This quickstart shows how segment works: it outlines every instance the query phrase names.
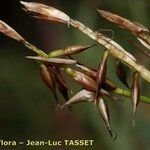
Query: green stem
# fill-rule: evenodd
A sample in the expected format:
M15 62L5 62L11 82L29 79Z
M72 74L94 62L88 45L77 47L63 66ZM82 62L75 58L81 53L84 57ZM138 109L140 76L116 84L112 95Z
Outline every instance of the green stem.
M119 95L131 98L131 92L129 91L123 90L125 89L118 88L114 91L113 92ZM141 96L140 97L140 101L147 103L150 103L150 98L149 97Z
M35 46L28 42L24 43L26 47L33 51L39 55L44 57L48 57L48 55L43 51L35 47Z
M117 88L116 90L112 91L112 92L117 94L123 96L131 98L131 92L129 91L123 90L125 89ZM72 76L73 77L75 73L75 70L72 70L72 69L68 67L65 67L61 69L63 70L63 71L68 74ZM149 97L141 96L140 97L140 101L145 103L149 103L150 105L150 98Z
M64 55L64 50L55 50L51 52L47 55L50 57L56 57Z

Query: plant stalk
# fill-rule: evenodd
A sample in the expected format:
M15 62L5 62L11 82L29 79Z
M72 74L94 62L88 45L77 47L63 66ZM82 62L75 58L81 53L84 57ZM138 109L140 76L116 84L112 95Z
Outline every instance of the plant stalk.
M72 19L70 19L70 23L71 25L79 30L94 40L95 40L100 44L104 46L105 48L109 50L112 55L116 58L120 60L129 67L133 70L139 72L140 76L145 80L150 83L150 71L146 69L143 65L139 64L133 56L122 48L119 44L107 37L99 33L93 31L89 28L84 25L80 22L76 20Z

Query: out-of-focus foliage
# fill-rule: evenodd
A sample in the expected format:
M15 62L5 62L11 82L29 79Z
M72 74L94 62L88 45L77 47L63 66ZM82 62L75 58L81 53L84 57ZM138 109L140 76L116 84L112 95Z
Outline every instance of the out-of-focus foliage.
M108 99L108 105L114 106L110 109L111 121L118 133L118 138L115 142L111 140L108 133L103 124L94 108L89 105L91 104L83 104L75 106L72 112L66 110L58 112L54 112L54 98L47 87L45 86L40 78L40 70L38 70L36 64L32 61L25 59L25 55L33 54L24 47L16 42L11 40L4 36L0 36L0 111L0 139L25 139L29 138L36 139L45 139L49 138L60 139L95 139L94 147L88 147L82 148L88 150L98 149L115 150L138 150L142 149L146 150L150 149L149 138L150 140L150 121L149 117L150 111L150 105L139 103L140 106L137 113L136 125L133 129L132 124L132 106L129 100L125 98L123 102L113 102ZM149 60L133 46L128 43L128 40L136 40L130 33L120 28L100 17L96 10L97 8L110 11L120 15L131 20L135 20L149 27L150 23L150 15L149 11L150 9L149 0L129 0L125 1L115 0L110 1L108 0L79 0L81 1L59 0L52 1L44 0L38 0L36 1L54 6L64 11L72 17L77 19L90 27L94 30L107 29L113 29L115 34L114 39L140 60L140 62L149 67ZM42 49L48 51L65 47L69 45L78 44L92 44L93 41L75 29L61 24L49 24L30 17L23 11L22 11L18 0L14 0L1 3L0 6L0 19L6 22L19 32L27 39ZM97 46L86 51L79 55L74 56L84 64L97 68L100 60L102 57L103 47ZM126 88L118 79L115 74L115 59L111 57L108 62L108 76L120 86ZM141 79L141 93L148 96L149 95L150 85ZM70 96L76 93L81 88L72 80L68 84L73 93L70 92ZM128 69L128 82L131 86L131 73ZM64 104L64 101L60 94L60 98ZM74 148L68 147L65 149L72 149ZM38 147L35 149L44 149L39 147ZM50 148L44 147L45 150Z

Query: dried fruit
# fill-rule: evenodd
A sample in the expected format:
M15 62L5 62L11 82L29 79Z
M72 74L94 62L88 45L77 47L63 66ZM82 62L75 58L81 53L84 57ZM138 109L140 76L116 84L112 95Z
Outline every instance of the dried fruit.
M25 43L27 41L20 35L12 28L4 22L0 20L0 32L4 34L4 35L9 37L15 40Z
M94 99L94 93L90 91L84 89L82 90L76 94L68 101L63 105L60 107L63 108L70 105L75 104L81 103L84 102L92 102Z
M139 78L140 77L139 73L135 72L133 75L133 79L131 89L132 96L132 100L133 114L133 124L135 127L135 118L137 110L138 105L139 103L140 97L140 93Z
M70 20L70 17L61 11L55 8L42 4L34 2L25 2L21 1L21 3L24 7L24 11L25 10L30 13L35 17L39 18L43 20L47 20L51 22L60 22L68 24Z
M112 131L110 124L110 120L108 107L105 101L102 97L99 97L96 101L96 103L97 109L101 117L104 121L111 136L113 140L115 140L117 136L115 132Z
M96 87L96 92L95 99L97 99L99 95L99 91L100 91L102 87L102 83L105 81L107 68L107 59L109 52L107 51L105 51L103 55L103 57L97 72Z
M94 46L96 45L94 44L90 44L92 45L73 45L68 47L64 49L64 54L67 55L71 55L81 53L81 52Z
M47 64L52 64L65 65L69 65L74 64L77 62L74 60L69 59L55 58L50 58L38 56L28 56L25 58L37 60L43 62Z
M58 89L63 96L66 101L70 100L69 99L68 92L68 87L66 81L65 81L63 76L59 70L58 68L54 67L53 68L53 73L55 76L56 82Z
M80 53L85 50L94 46L96 45L94 44L90 45L75 45L69 46L66 48L65 49L55 50L49 53L49 57L56 57L66 55L72 55Z
M73 69L69 68L66 68L64 69L65 71L66 72L72 76L75 80L87 90L91 91L95 91L96 86L95 85L95 81L91 78L85 74Z
M52 92L56 100L57 105L58 103L58 99L56 91L55 77L50 67L49 68L42 64L41 66L40 64L41 70L41 76L44 82L49 88Z

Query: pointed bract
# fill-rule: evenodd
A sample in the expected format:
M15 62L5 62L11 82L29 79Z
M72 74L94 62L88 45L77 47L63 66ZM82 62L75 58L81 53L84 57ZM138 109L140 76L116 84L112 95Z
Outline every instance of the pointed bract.
M74 64L77 62L74 60L69 59L55 58L50 58L39 56L28 56L25 58L37 60L45 63L56 64L65 65L69 65Z
M63 75L61 73L58 68L54 67L56 68L53 68L53 71L55 76L58 89L63 96L66 102L67 101L69 100L68 92L68 88L67 84L64 79Z
M59 22L67 24L69 24L70 18L70 17L63 12L55 8L42 4L35 2L25 2L21 1L21 3L24 7L24 10L32 14L34 14L32 15L43 20L47 20L51 22Z
M67 106L80 103L85 102L92 102L94 99L94 93L84 89L82 90L76 94L68 101L63 105L60 107L63 108Z
M55 77L53 73L53 71L52 73L50 66L49 68L44 65L39 66L41 67L41 76L44 82L49 88L52 92L56 100L56 101L58 105L58 99L56 91Z
M56 57L66 55L66 56L71 55L77 54L85 50L94 46L96 45L94 44L90 45L75 45L69 46L64 49L61 49L52 51L48 54L50 58L51 57L52 59L52 57Z
M96 92L95 99L97 99L99 95L99 91L101 90L103 82L105 81L107 68L107 59L109 52L107 51L105 51L103 55L103 57L98 69L97 73L96 84Z
M102 10L98 10L98 11L100 14L102 16L106 19L114 23L115 23L121 27L129 30L134 33L149 32L149 30L145 27L139 23L135 22L131 22L131 21L120 16L109 12L107 11Z
M90 44L92 45L76 45L68 46L68 47L64 49L65 55L70 55L77 54L81 52L94 46L96 45L94 44Z
M4 34L4 35L9 37L15 40L22 42L26 42L26 40L20 35L12 28L4 22L0 20L0 32Z
M137 109L139 103L140 97L140 93L139 78L140 77L139 73L135 72L133 75L133 79L131 89L132 96L132 100L133 114L133 124L135 127L135 120Z
M114 134L114 131L112 131L110 124L109 112L108 107L105 101L102 97L99 97L96 101L96 105L99 113L101 117L104 121L111 136L114 141L116 138L116 134Z
M91 91L95 91L96 89L95 83L96 84L94 80L85 74L81 72L71 68L66 67L68 68L64 68L63 70L68 74L71 75L73 79L74 79L82 86L87 90Z

